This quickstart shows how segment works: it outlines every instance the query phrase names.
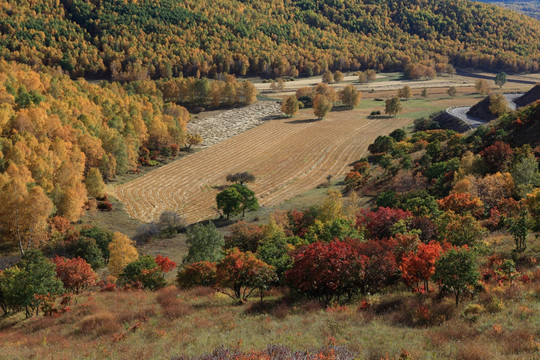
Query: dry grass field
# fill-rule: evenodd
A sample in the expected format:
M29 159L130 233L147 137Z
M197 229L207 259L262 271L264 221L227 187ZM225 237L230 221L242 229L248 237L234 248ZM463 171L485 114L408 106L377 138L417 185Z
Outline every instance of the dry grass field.
M411 118L404 116L393 118L367 119L371 110L362 108L351 111L333 112L324 120L315 120L310 109L303 110L297 117L273 120L216 145L185 157L116 188L116 195L125 205L126 210L132 217L145 221L154 221L164 210L174 210L184 215L190 223L217 216L215 205L216 186L223 185L227 174L242 171L251 171L258 179L250 186L256 193L262 206L272 206L315 187L331 175L335 178L344 175L350 164L364 155L368 146L379 134L386 134L411 122ZM413 106L407 106L406 112L411 113L420 110Z

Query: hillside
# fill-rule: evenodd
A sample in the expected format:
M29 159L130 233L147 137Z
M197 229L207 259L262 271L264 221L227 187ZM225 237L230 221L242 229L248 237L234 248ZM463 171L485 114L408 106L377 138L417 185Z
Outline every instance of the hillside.
M517 0L519 1L511 0L476 0L482 2L491 4L507 8L512 10L517 11L536 19L540 20L540 2L537 0Z
M223 72L243 75L247 73L269 76L290 76L320 74L328 69L353 70L360 68L374 68L380 70L403 70L407 64L421 64L443 73L449 60L455 66L509 71L539 71L540 23L511 11L488 5L461 0L418 0L414 2L401 0L328 1L312 0L223 1L213 0L194 1L158 0L125 1L39 0L30 3L11 0L1 0L0 10L7 15L0 19L0 57L34 65L60 66L73 76L108 77L127 80L184 75L212 75Z

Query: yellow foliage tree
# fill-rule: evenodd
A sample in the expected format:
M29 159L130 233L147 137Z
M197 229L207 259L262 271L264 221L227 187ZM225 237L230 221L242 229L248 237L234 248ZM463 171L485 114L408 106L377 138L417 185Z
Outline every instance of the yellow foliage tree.
M134 245L134 241L130 240L127 236L119 232L115 232L112 240L108 247L110 252L109 264L108 265L111 275L115 276L119 276L122 272L125 267L130 263L138 259L138 251Z

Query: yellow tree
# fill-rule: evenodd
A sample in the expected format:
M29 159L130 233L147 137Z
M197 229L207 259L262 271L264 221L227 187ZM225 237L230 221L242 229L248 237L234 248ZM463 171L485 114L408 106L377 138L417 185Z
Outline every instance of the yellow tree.
M138 251L134 245L134 241L130 240L127 236L119 232L115 232L113 235L113 239L108 246L110 254L109 263L108 265L110 273L114 276L119 276L122 272L125 267L130 263L138 259Z
M36 247L46 239L47 219L52 211L52 204L40 186L34 186L30 188L26 185L32 183L28 170L22 166L19 168L12 163L4 174L2 174L0 180L0 202L2 205L0 208L0 229L4 243L11 246L18 245L20 251L22 256L29 248Z
M288 97L282 102L281 110L282 112L290 117L291 117L298 112L299 108L299 102L296 97L295 95L292 95Z
M331 101L327 99L324 95L318 94L314 98L313 102L313 106L314 114L317 116L319 120L325 117L330 110L331 110L333 105Z
M482 79L480 79L475 82L475 88L478 93L484 95L488 94L490 89L489 90L489 85L487 81Z
M353 85L349 85L339 92L339 96L342 103L351 109L357 106L358 106L359 103L361 99L361 92L356 89Z
M96 168L90 168L86 177L85 182L86 188L90 196L96 198L103 197L105 184L102 177L101 172Z

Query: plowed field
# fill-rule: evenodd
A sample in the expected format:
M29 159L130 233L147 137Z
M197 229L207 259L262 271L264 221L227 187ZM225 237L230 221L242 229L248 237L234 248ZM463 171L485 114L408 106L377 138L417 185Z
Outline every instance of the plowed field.
M176 210L190 222L216 217L215 198L218 191L213 186L223 185L227 174L242 171L250 171L257 177L257 181L249 186L258 195L260 205L271 206L316 187L330 174L335 178L344 175L352 162L357 160L365 154L368 146L378 135L386 134L411 122L410 119L391 118L387 119L367 119L368 110L333 112L323 120L314 120L311 109L306 109L294 118L273 120L215 145L180 159L116 188L116 195L123 202L130 216L145 221L155 220L164 210Z

